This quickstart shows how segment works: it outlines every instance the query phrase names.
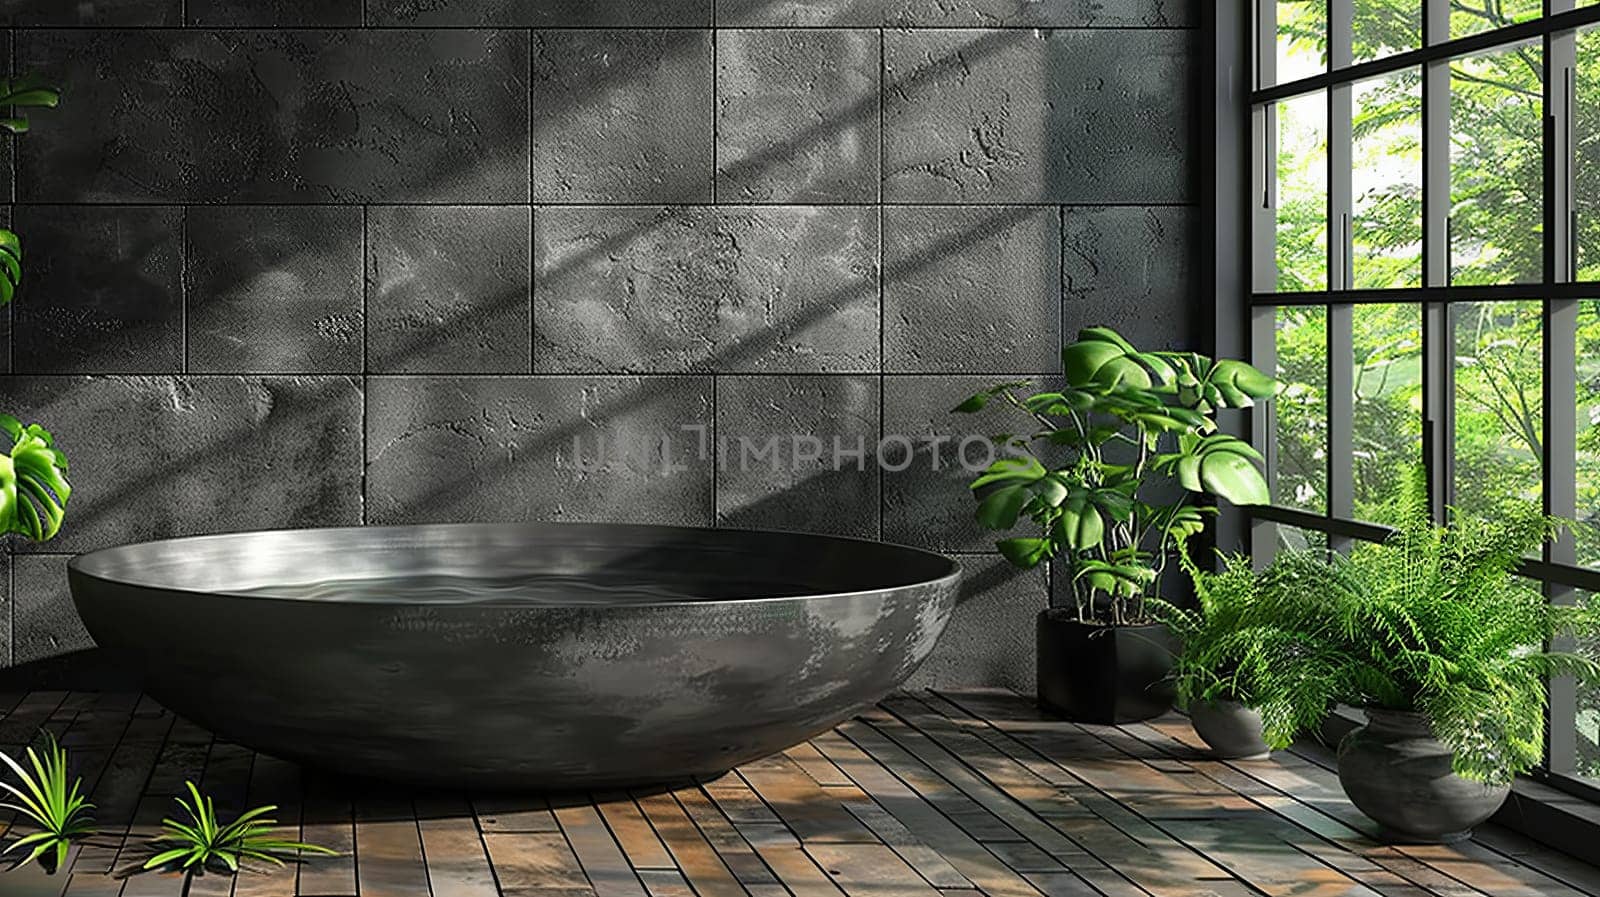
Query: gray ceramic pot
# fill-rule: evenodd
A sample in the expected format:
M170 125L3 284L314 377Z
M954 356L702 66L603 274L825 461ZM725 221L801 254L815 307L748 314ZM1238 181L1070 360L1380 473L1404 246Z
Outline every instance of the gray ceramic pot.
M1262 759L1270 755L1270 749L1263 737L1263 722L1259 713L1235 701L1219 700L1194 703L1189 709L1192 727L1211 749L1218 759Z
M1391 840L1415 843L1451 843L1469 837L1472 829L1492 816L1506 799L1510 786L1490 786L1460 777L1452 771L1452 751L1433 735L1431 724L1424 714L1376 709L1367 710L1368 723L1350 732L1338 745L1338 771L1341 784L1354 806L1382 826Z

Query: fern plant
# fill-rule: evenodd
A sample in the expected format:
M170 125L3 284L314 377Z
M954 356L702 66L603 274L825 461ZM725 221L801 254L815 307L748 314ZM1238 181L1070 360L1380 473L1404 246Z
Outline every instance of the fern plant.
M1336 704L1423 713L1436 736L1454 752L1453 766L1458 775L1492 784L1504 783L1542 761L1548 677L1564 675L1600 682L1600 665L1592 655L1545 649L1556 636L1600 634L1600 603L1552 606L1531 583L1514 575L1521 559L1557 533L1559 524L1528 506L1510 507L1492 521L1456 516L1448 527L1435 525L1428 516L1424 478L1416 471L1382 517L1395 531L1384 543L1360 543L1347 554L1323 557L1304 552L1284 552L1256 580L1244 613L1186 662L1191 668L1206 667L1263 713L1268 743L1285 747L1297 733L1317 728ZM1235 562L1210 582L1234 587L1242 573Z
M325 847L279 838L271 831L278 822L267 816L278 808L270 805L252 808L225 825L218 819L213 800L201 794L193 782L185 782L191 799L175 798L187 818L182 821L167 818L162 820L162 831L153 841L160 850L135 871L146 871L166 867L175 868L185 873L184 894L188 892L194 878L208 870L225 869L236 874L246 862L256 861L280 867L302 855L338 855Z
M1154 612L1180 640L1183 646L1172 671L1179 706L1186 708L1215 701L1234 701L1248 705L1255 704L1255 693L1249 667L1241 664L1240 651L1254 639L1268 637L1270 632L1252 621L1262 594L1261 582L1247 556L1224 556L1215 572L1201 570L1184 551L1178 558L1195 585L1195 603L1185 607L1162 601L1155 602Z
M48 732L43 756L31 746L26 750L27 768L7 754L0 753L0 758L18 779L16 784L0 780L0 788L10 795L12 801L0 805L37 827L38 831L20 837L5 848L4 853L32 848L16 866L21 867L36 859L51 873L62 866L73 843L94 834L93 807L82 794L82 779L69 777L66 752Z

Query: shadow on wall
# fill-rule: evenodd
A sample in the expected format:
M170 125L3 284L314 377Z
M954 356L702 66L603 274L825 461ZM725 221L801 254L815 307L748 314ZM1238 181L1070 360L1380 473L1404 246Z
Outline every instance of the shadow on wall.
M360 523L361 504L360 437L361 390L352 378L202 378L191 380L163 376L103 378L14 377L0 380L0 407L21 408L40 420L72 421L78 430L68 448L75 487L68 526L51 543L15 546L18 554L88 550L113 544L196 532L281 526L293 521L332 525Z
M459 432L462 424L481 429L481 421L451 423L449 414L441 415L433 428L454 431L466 451L456 456L458 463L450 475L432 482L411 480L401 484L409 488L394 499L393 518L406 521L443 521L464 519L452 513L452 501L471 489L495 491L503 489L529 464L550 464L572 445L574 438L593 434L595 420L614 419L664 399L683 386L684 377L641 377L634 389L607 403L583 410L568 420L541 427L529 441L513 440L487 454L491 456L476 465L468 460L475 455L484 456L484 436L478 432ZM700 369L711 371L731 367L816 322L861 288L855 286L841 293L828 294L812 302L806 310L710 356ZM933 264L971 244L984 240L1031 213L1026 207L993 209L970 230L931 245L884 274L886 280L904 276ZM374 468L384 449L380 442L369 447ZM589 254L598 258L610 250L596 246ZM388 521L388 512L373 509ZM372 476L382 478L381 469ZM574 267L585 260L573 260Z
M47 305L19 303L17 327L28 335L16 353L18 371L175 372L183 368L178 298L181 294L181 209L45 207L25 208L19 226L30 231L35 294L54 297ZM141 149L138 141L112 141L113 155L74 160L67 149L107 146L100 131L107 127L146 128L122 95L82 90L24 146L23 181L81 169L126 186L121 170L160 171L159 147ZM561 58L583 68L583 77L562 78L555 96L540 94L534 111L533 131L625 83L626 67L598 64L580 49ZM734 180L753 177L878 114L880 101L873 96L727 169ZM1027 36L999 30L973 40L883 88L904 91L946 76ZM249 72L220 62L207 70L217 82L208 92L233 111L279 108ZM148 202L235 199L234 188L193 182L186 174L170 184L135 182L134 193L149 192ZM420 178L419 173L457 170L458 148L432 141L408 141L407 154L429 154L406 162L407 178ZM217 271L205 285L210 296L189 300L196 305L243 288L262 271L244 264ZM163 95L185 96L185 68L158 66L145 89L149 108ZM652 51L666 57L700 48L696 31L667 31ZM231 143L251 146L304 128L273 128L263 121L245 128ZM503 129L477 135L505 141L482 148L488 157L522 153L521 134ZM451 192L451 178L406 184L406 200L427 202L437 191ZM598 249L625 245L652 225L645 223L607 237ZM87 199L72 182L46 186L47 197ZM429 335L417 332L395 350L398 355L421 350ZM503 314L504 303L473 302L474 314ZM205 144L169 146L167 156L182 159ZM180 168L228 169L219 161L194 159ZM347 253L326 246L315 249L320 255L338 257ZM348 68L371 62L359 55L345 60ZM45 70L60 66L73 63L46 57ZM100 226L86 238L82 231L86 219ZM349 251L359 252L360 235L351 235ZM46 141L35 160L28 146ZM523 298L511 293L502 299L512 306ZM284 259L277 266L294 271L294 260Z

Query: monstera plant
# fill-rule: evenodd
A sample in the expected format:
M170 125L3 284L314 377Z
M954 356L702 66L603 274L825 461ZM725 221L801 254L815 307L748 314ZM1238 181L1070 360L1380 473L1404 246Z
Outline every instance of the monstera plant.
M0 128L13 134L21 134L28 131L29 123L24 110L31 107L53 108L58 104L60 97L59 91L42 83L36 77L27 76L19 78L0 78L0 107L12 107L12 116L0 119ZM9 229L0 229L0 306L5 306L13 299L22 277L22 251L20 237Z
M59 531L70 491L66 478L68 464L64 455L54 447L53 435L36 424L24 425L11 415L0 413L0 429L9 439L9 450L0 455L0 533L14 532L38 542L50 539ZM60 93L34 77L0 78L0 107L11 107L12 117L0 118L0 128L17 135L29 130L26 108L53 108L59 103ZM20 238L10 230L0 229L0 307L12 301L22 278L22 252Z
M1039 617L1039 696L1045 704L1083 721L1118 722L1158 715L1171 704L1170 685L1160 685L1172 663L1171 634L1153 618L1145 599L1158 595L1162 575L1187 540L1204 531L1213 495L1241 505L1267 503L1269 496L1259 453L1247 442L1218 430L1214 418L1220 408L1247 408L1277 393L1278 381L1241 361L1212 359L1193 352L1140 351L1112 329L1086 328L1062 353L1065 382L1060 390L1021 394L1026 383L1003 383L970 398L955 410L975 413L999 398L1024 414L1030 432L995 437L999 457L971 484L979 502L976 516L984 527L1005 532L1024 525L1030 532L998 541L998 549L1011 563L1027 569L1053 561L1066 607L1045 610Z
M8 454L0 455L0 533L13 532L35 541L45 541L55 536L60 529L71 490L66 477L68 462L64 454L55 448L52 435L37 424L24 425L11 415L0 414L0 429L12 443Z

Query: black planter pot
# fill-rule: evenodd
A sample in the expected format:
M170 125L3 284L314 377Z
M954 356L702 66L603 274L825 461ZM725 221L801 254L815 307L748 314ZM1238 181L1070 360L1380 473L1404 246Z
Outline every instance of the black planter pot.
M1174 686L1169 676L1180 644L1167 627L1159 624L1113 627L1080 623L1069 609L1047 609L1037 617L1037 690L1040 706L1076 722L1103 724L1118 724L1156 718L1171 709L1175 697Z

